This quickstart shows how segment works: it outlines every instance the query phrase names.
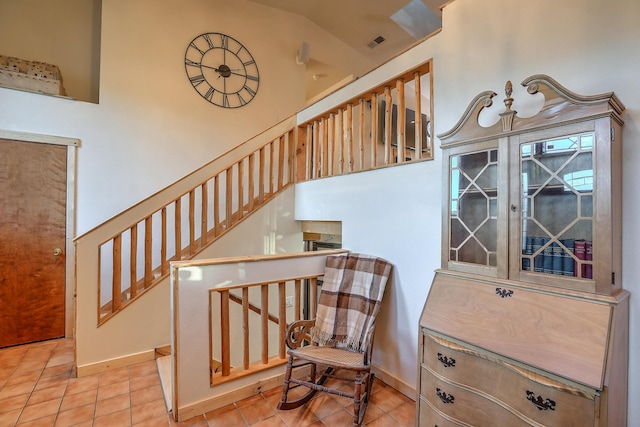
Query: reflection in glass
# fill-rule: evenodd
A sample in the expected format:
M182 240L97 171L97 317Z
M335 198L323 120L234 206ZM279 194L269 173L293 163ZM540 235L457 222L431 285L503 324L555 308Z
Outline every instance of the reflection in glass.
M560 138L521 144L520 149L521 169L522 253L522 270L546 274L551 274L590 279L592 274L593 192L594 188L593 159L594 137L593 132L568 136Z
M450 211L450 231L449 246L450 260L490 266L497 266L497 204L498 152L496 148L490 150L450 157L450 178L451 186L449 207Z

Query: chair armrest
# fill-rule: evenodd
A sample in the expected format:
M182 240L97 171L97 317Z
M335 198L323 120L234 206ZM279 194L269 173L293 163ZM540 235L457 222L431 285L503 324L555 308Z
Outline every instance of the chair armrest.
M311 328L315 325L315 319L311 319L309 320L300 320L292 322L288 327L285 339L285 342L288 348L293 349L300 347L305 340L310 342L311 338L310 333Z

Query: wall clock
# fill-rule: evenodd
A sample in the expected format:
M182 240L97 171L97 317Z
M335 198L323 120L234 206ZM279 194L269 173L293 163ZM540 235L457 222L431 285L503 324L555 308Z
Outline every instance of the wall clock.
M250 102L256 96L259 86L259 71L253 56L242 44L232 37L219 33L204 33L194 38L187 47L185 54L185 67L188 78L194 88L204 99L213 104L226 108L239 108Z

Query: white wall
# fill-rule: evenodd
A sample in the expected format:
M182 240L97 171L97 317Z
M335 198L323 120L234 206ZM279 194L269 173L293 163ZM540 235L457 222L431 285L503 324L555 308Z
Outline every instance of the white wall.
M100 104L92 104L0 88L0 129L79 138L77 182L77 235L81 234L178 179L236 145L295 113L304 105L304 67L295 64L295 53L302 40L332 49L345 69L358 69L366 59L302 18L245 0L228 1L192 0L177 2L170 0L108 0L102 6L100 84ZM188 44L195 36L207 32L221 32L236 38L249 49L258 64L261 80L257 96L244 108L228 110L210 104L197 94L185 76L184 55Z
M436 160L399 167L388 168L372 173L359 173L347 176L311 181L296 185L296 220L322 219L342 221L342 247L351 251L375 255L390 260L394 265L394 270L385 295L377 324L373 363L397 377L410 388L415 388L417 347L417 326L422 307L426 299L434 269L438 268L440 257L440 162Z
M156 192L235 146L292 115L305 104L304 68L295 63L295 53L302 40L325 45L327 50L333 49L342 66L357 69L366 59L301 18L245 0L232 1L188 0L178 2L171 0L107 0L102 5L100 59L100 103L96 104L0 88L0 129L78 138L76 182L76 229L71 235L78 236ZM184 56L188 43L198 35L207 32L225 33L239 40L251 51L259 67L261 81L257 96L244 108L229 110L209 104L192 87L185 74ZM169 343L169 284L160 285L141 301L135 303L142 312L151 310L162 320L155 323L149 319L137 331L129 326L136 323L131 312L109 321L95 337L101 341L97 344L86 338L79 344L78 363L83 366L153 349L148 343L163 345ZM259 212L214 248L215 256L298 251L302 248L301 234L292 227L292 212ZM79 280L77 321L93 329L96 321L95 304L87 296L92 284ZM40 0L12 1L3 6L30 8ZM53 37L52 44L61 51L65 48ZM73 0L55 4L73 8ZM147 341L137 340L136 334L145 334ZM274 225L282 238L275 240ZM133 340L138 348L126 347ZM166 307L165 313L153 307Z
M44 62L58 66L63 79L63 83L67 96L84 101L98 102L99 92L100 40L100 22L101 0L2 0L0 4L0 55L15 57L26 60Z
M109 0L103 3L100 105L55 98L0 88L0 129L80 138L77 178L77 229L79 235L225 151L299 109L304 103L304 68L296 65L293 56L301 41L331 43L333 38L310 32L309 22L293 20L292 15L244 1ZM633 190L640 179L640 87L638 83L640 31L640 4L635 0L598 1L594 0L535 0L526 4L509 0L456 0L445 8L442 32L353 84L348 95L361 93L371 79L392 76L432 57L434 61L435 133L448 131L477 92L490 89L500 93L507 78L516 84L536 72L548 74L570 89L584 95L614 90L626 105L623 172L625 180L623 286L631 292L631 332L629 416L631 423L640 423L640 382L639 285L640 265L635 259L640 239L640 196ZM439 267L441 161L440 150L436 150L436 161L302 184L296 191L297 219L343 220L343 246L354 251L377 253L398 266L381 315L377 339L376 363L412 386L416 379L417 323L435 268ZM259 95L242 110L228 111L209 105L197 95L186 79L182 60L187 43L198 34L210 31L227 33L243 42L257 59L262 79ZM341 59L340 67L366 60L343 45L336 44L321 51L334 53Z
M515 111L524 95L519 83L525 78L538 73L548 74L572 91L585 95L615 91L627 108L624 116L624 182L623 222L624 232L623 287L631 292L629 399L629 425L640 425L640 375L639 284L640 265L635 258L640 251L640 195L634 190L640 179L640 87L637 76L640 65L640 4L635 0L598 1L592 0L537 0L526 4L505 0L456 0L444 8L443 31L385 66L386 69L405 68L429 58L434 60L435 134L448 131L457 121L473 97L485 89L498 92L494 105L495 110L503 109L504 85L508 79L514 83ZM436 161L364 174L318 180L298 185L296 193L296 219L307 220L343 220L343 246L348 249L376 254L387 258L397 266L389 296L383 305L373 361L409 384L415 384L418 318L428 291L434 270L439 267L441 206L441 151L436 149ZM356 82L353 86L332 96L324 105L331 105L360 92ZM300 114L299 121L314 114L313 107ZM377 73L371 73L362 81L378 79Z

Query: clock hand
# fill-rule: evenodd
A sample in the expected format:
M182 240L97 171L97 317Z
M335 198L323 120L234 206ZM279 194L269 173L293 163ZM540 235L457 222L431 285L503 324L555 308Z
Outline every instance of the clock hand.
M248 75L239 73L232 71L230 71L230 73L235 75L243 77L248 77L246 76Z
M203 67L207 68L212 69L217 72L221 72L220 71L218 68L209 66L208 65L200 64L201 67Z

